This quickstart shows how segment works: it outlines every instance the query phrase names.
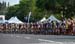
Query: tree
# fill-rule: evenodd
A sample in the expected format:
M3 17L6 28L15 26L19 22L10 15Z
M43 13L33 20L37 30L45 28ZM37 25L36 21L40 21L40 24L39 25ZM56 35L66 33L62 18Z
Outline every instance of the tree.
M33 21L39 21L42 17L46 16L47 18L52 14L53 14L57 17L62 18L59 16L63 15L65 15L63 16L68 18L74 16L75 12L75 7L74 3L75 5L75 0L20 0L20 3L18 5L10 6L8 10L8 12L6 16L8 17L6 18L9 18L13 16L16 16L23 21L24 21L24 17L28 16L28 15L31 10L32 14L30 19L32 22L34 18L35 20ZM61 13L62 11L62 15Z
M2 4L0 1L0 15L2 15L6 14L6 10L7 6L6 8L6 2L3 1Z
M51 12L49 11L54 12L55 10L55 5L56 1L54 0L37 0L37 4L36 5L37 7L42 9L43 10L49 12L47 11Z
M17 12L19 7L19 5L16 5L8 7L7 11L8 9L8 12L6 14L6 19L8 19L13 16L18 16L19 13Z
M57 0L57 2L61 5L61 9L60 7L61 11L63 11L63 16L67 18L73 17L75 13L75 7L74 3L75 5L75 0Z

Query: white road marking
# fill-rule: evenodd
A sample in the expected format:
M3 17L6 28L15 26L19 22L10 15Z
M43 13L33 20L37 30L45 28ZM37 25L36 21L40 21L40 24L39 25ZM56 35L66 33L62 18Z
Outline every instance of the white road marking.
M37 39L40 41L47 42L53 43L64 44L62 42L58 42L50 40L41 39Z
M33 44L57 44L55 43L51 43L42 42L38 43L30 43Z
M15 37L19 37L21 36L17 36Z
M41 39L37 39L40 41L50 42L54 42L56 41L47 40Z
M59 44L63 44L65 43L59 42L54 42Z
M26 39L32 39L29 37L23 37Z

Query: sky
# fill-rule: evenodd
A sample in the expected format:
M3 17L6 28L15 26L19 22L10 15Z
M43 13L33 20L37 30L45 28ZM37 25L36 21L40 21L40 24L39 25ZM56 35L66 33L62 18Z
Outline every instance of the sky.
M10 5L11 6L17 4L19 4L19 0L0 0L0 2L5 1L7 4L9 1Z

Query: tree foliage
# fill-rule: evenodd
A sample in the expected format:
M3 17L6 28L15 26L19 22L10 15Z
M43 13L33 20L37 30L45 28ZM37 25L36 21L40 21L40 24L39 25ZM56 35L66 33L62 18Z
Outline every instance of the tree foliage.
M31 19L31 21L38 21L45 16L46 17L48 18L51 14L53 14L58 18L60 19L61 17L58 16L65 15L63 16L67 18L75 16L74 13L75 15L75 7L74 3L75 5L75 0L20 0L20 3L18 5L10 6L8 9L8 13L6 14L7 18L9 18L13 16L16 16L23 21L24 21L24 18L26 15L27 17L30 11L32 12ZM34 19L36 20L33 20Z

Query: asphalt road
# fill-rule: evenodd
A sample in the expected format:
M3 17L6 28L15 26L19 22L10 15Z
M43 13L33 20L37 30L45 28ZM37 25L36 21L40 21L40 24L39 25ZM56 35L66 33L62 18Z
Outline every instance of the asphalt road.
M0 34L0 44L75 44L75 36L71 36L57 35L39 35L25 34Z

